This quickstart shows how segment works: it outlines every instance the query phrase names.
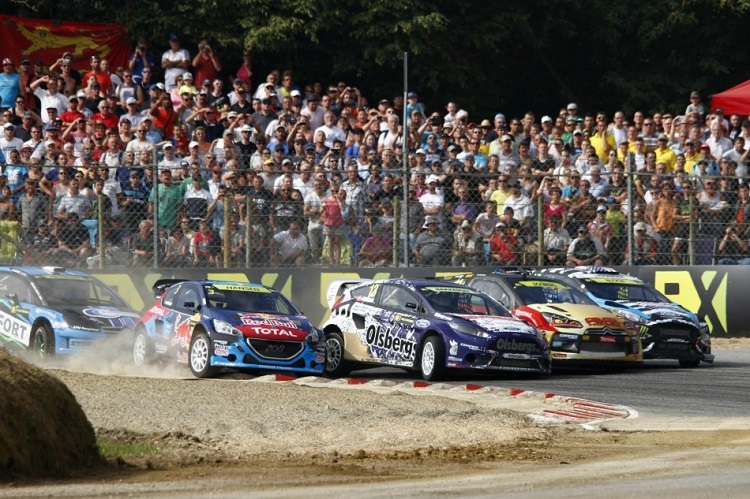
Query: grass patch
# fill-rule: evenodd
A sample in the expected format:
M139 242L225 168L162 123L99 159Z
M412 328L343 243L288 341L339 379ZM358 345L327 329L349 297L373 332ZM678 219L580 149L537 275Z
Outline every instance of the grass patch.
M160 451L159 447L151 443L141 442L126 441L100 436L97 440L97 445L103 458L115 458L119 457L124 458L131 457L152 455L156 454Z

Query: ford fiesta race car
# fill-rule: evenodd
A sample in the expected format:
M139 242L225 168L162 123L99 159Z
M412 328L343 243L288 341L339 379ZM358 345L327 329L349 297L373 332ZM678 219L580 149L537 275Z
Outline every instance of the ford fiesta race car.
M363 280L355 281L335 280L329 287L327 295L332 314L323 326L327 347L326 373L333 376L344 376L357 367L392 366L419 371L425 380L435 380L444 377L448 369L511 371L539 374L550 373L549 349L543 334L534 327L513 318L503 306L489 296L461 285L431 280L388 279L379 281Z
M137 326L133 343L133 361L138 367L159 360L187 363L195 376L201 378L215 376L221 368L270 370L314 374L323 374L325 359L325 342L322 334L292 303L276 290L260 284L218 281L193 281L169 279L155 282L153 289L158 298L155 304L148 309Z
M678 360L682 367L697 367L701 361L711 363L715 360L711 350L711 338L706 323L700 321L694 313L671 301L654 288L638 278L620 273L613 269L602 267L575 267L577 268L539 269L538 274L574 285L593 299L596 303L617 313L638 326L645 359L665 358Z
M0 346L12 351L29 351L37 358L43 360L54 355L66 355L90 349L100 340L122 334L131 334L139 316L117 293L95 278L83 272L55 267L0 267Z
M491 274L464 274L451 277L449 281L466 285L491 296L510 309L513 316L529 323L545 333L550 346L553 367L582 365L611 366L640 365L643 359L637 329L617 314L599 306L590 298L570 284L542 276L533 276L525 272L498 272Z

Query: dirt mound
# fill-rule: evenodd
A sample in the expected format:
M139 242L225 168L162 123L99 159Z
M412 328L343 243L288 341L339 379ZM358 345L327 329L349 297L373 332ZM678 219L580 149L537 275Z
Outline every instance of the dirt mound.
M94 431L82 409L70 391L62 382L36 367L10 354L0 347L0 480L22 477L56 477L69 475L77 469L92 466L100 462Z

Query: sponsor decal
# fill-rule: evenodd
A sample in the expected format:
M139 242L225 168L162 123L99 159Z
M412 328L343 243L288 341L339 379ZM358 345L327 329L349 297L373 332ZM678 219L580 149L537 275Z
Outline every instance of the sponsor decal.
M514 313L515 316L520 317L531 319L533 319L533 314L527 311L521 310L515 310Z
M430 321L423 319L418 319L415 323L415 327L418 328L425 328L430 326Z
M408 358L412 358L416 350L416 344L415 340L398 337L393 331L391 327L379 324L372 324L367 328L365 340L368 345L379 348L399 354Z
M555 338L559 339L570 340L577 340L579 335L560 333L559 333L555 335Z
M499 338L496 343L497 349L501 351L514 352L529 354L535 353L538 349L537 345L529 342L519 341L514 338Z
M478 326L488 331L495 332L502 332L504 331L528 333L530 332L529 328L523 323L513 320L481 316L464 316L473 322Z
M467 348L472 351L484 351L484 348L472 344L460 343L460 346L466 348Z
M255 314L241 314L239 317L243 325L250 326L268 326L275 327L296 328L295 323L286 319L277 317L278 316Z
M593 326L610 326L619 327L621 322L618 319L610 317L611 318L604 317L599 318L586 318L585 321L588 325Z
M224 356L225 358L228 354L227 342L225 341L219 340L215 340L214 343L214 351L215 355Z
M147 313L161 319L165 318L170 312L170 310L161 307L157 305L155 305L149 309Z
M124 313L115 309L95 308L87 308L82 310L82 313L87 316L97 318L111 319L115 319L120 318Z
M552 358L567 358L567 355L563 353L560 353L552 352L551 355Z
M514 284L515 287L537 287L555 289L572 289L571 287L565 284L560 282L541 280L521 280Z
M155 352L158 354L162 354L166 352L168 347L167 346L167 345L162 344L159 344L155 345Z
M507 353L503 353L502 356L503 358L512 359L530 359L529 355L523 354Z
M451 339L449 341L450 348L449 351L450 355L457 355L458 351L458 344L455 340Z
M192 322L190 317L186 317L183 321L178 323L175 327L175 336L172 338L171 343L172 346L179 345L180 348L188 348L191 340L192 332Z
M185 352L178 352L176 358L177 362L180 363L187 364L188 362L188 354Z
M270 339L296 341L302 341L307 336L307 332L303 330L279 327L263 326L257 325L259 326L241 326L240 329L245 337L252 338Z
M89 340L73 339L69 339L68 344L69 344L69 348L88 348L92 346L93 342Z
M611 336L600 336L599 338L600 342L607 343L616 343L617 341L617 339L615 337Z
M30 341L31 326L27 323L20 320L5 312L0 311L0 334L12 339L28 347Z

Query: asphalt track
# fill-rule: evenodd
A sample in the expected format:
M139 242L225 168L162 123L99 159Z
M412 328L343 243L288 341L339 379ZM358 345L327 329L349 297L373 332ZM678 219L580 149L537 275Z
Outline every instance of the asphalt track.
M702 364L696 368L681 368L675 360L647 360L642 367L623 371L595 370L565 370L555 371L550 376L532 379L510 375L486 376L455 374L450 381L470 381L478 384L577 397L610 404L624 405L636 410L642 418L677 417L700 417L747 418L750 414L750 350L721 350L713 364ZM374 369L354 371L350 377L365 379L386 379L396 381L406 381L419 379L417 374L394 369Z

